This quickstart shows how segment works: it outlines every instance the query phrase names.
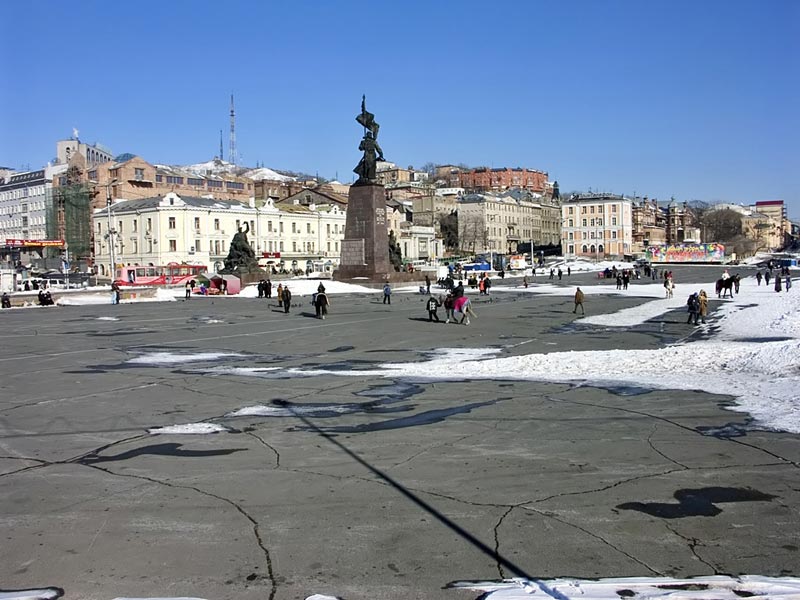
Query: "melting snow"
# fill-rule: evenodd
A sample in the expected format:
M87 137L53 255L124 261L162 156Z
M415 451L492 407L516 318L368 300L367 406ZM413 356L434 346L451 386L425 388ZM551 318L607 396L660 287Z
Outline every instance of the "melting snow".
M222 358L239 357L244 357L245 355L236 353L210 352L190 354L181 354L166 352L146 353L130 359L126 362L132 364L157 365L167 365L182 364L194 362L211 362Z
M193 423L189 424L184 424L150 428L146 431L151 435L166 434L180 435L187 434L212 434L225 432L229 432L230 429L221 425L210 423Z

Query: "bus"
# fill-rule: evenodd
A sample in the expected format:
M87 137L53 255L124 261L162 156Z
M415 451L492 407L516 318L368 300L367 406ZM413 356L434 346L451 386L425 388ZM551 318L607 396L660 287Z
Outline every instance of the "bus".
M200 274L208 271L207 265L194 265L171 263L164 266L126 266L116 267L115 280L118 285L123 286L160 285L164 286L173 285L183 285Z

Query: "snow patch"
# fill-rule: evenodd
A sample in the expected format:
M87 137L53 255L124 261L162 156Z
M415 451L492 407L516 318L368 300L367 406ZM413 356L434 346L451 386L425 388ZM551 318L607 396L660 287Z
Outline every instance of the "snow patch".
M181 354L166 352L155 352L153 353L147 353L130 359L126 362L130 364L159 365L169 365L182 364L194 362L208 362L224 358L237 358L246 356L246 355L235 353L212 352L189 354Z
M221 425L210 423L193 423L189 424L185 424L148 428L147 432L152 435L167 434L177 435L194 434L203 434L201 435L229 432L230 429Z
M64 591L57 588L44 588L42 589L19 590L13 591L0 591L0 600L53 600L62 596Z
M513 579L497 582L457 582L448 587L455 589L465 589L485 592L484 600L529 600L533 597L540 598L555 598L561 600L618 600L622 597L639 600L739 600L744 597L797 599L800 592L800 578L790 577L768 577L745 575L737 577L713 576L682 579L633 577L629 578L610 578L594 580L566 579L541 580Z

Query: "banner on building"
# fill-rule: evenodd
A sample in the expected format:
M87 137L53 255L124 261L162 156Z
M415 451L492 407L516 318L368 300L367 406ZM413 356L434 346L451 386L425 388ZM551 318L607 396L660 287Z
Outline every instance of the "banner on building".
M675 263L684 263L721 262L724 260L725 247L721 244L715 243L702 244L692 243L681 243L679 244L670 244L658 246L651 246L647 247L646 252L647 258L652 262Z
M5 245L9 247L62 247L65 245L64 240L43 240L21 239L7 239L5 241Z

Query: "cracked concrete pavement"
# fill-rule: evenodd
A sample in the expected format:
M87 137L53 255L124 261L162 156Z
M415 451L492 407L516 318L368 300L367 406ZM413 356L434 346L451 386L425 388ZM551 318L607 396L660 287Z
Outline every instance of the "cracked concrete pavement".
M302 297L288 316L265 300L224 298L171 303L4 311L0 316L4 342L0 358L0 589L62 587L66 598L106 600L119 596L186 596L240 599L301 599L317 592L347 599L474 599L477 593L444 588L451 581L515 576L560 577L684 576L718 574L798 575L800 527L800 445L796 435L747 429L747 415L725 410L726 397L697 392L659 390L645 393L508 380L429 382L396 392L384 387L394 382L358 376L287 379L202 374L210 366L332 366L344 371L386 361L422 360L419 352L444 347L503 347L505 355L576 349L654 348L686 336L685 314L680 311L633 330L576 327L570 298L495 293L491 299L474 297L478 316L469 327L427 323L422 296L395 294L391 308L368 296L334 296L330 318L318 322ZM132 365L125 361L146 351L243 353L246 357L189 365ZM275 402L275 406L360 405L357 410L281 417L223 417L242 407ZM147 435L147 427L197 422L223 423L234 432L209 435ZM610 312L642 302L633 284L628 297L592 296L586 302L589 313ZM677 267L678 281L708 282L710 270ZM578 275L563 284L598 285L593 275ZM707 433L732 423L731 436Z

